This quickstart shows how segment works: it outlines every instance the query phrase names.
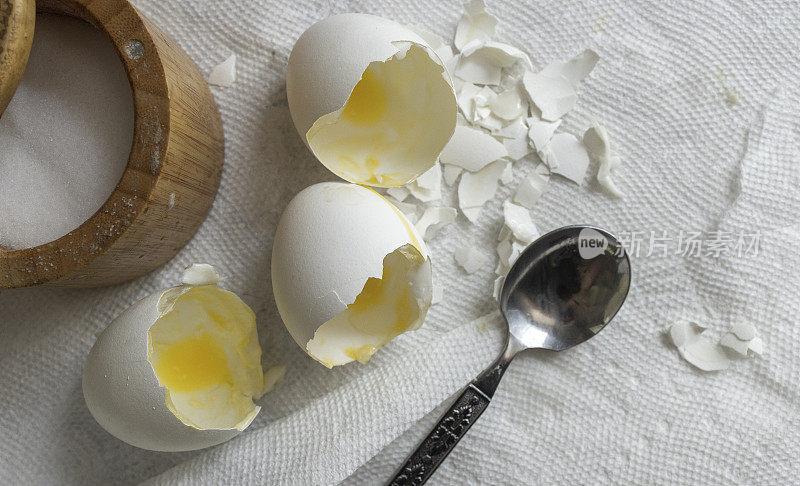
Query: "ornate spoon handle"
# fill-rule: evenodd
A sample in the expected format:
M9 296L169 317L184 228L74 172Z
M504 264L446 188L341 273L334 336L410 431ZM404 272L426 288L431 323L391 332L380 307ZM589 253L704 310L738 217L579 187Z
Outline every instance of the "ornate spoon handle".
M475 379L471 382L443 416L425 439L411 455L388 484L392 486L422 485L426 482L445 458L488 406L500 380L514 354L507 352Z

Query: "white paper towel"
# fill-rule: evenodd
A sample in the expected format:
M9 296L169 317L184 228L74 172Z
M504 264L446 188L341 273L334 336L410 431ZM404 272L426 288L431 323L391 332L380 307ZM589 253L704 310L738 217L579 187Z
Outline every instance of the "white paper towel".
M624 235L637 231L643 247L633 259L634 279L628 301L612 324L592 341L560 354L533 352L521 355L509 370L490 407L434 477L433 484L583 483L789 484L800 477L800 327L799 181L800 5L794 2L604 2L600 0L520 2L497 0L488 7L500 20L497 37L527 50L538 68L591 46L601 54L600 64L581 88L580 101L562 128L579 136L593 118L604 122L625 162L617 177L627 199L614 201L593 182L579 188L564 180L555 181L534 210L534 221L544 231L572 223L594 223ZM459 1L237 2L137 0L136 5L190 54L205 73L232 53L238 54L237 80L232 88L213 88L225 123L226 161L222 185L211 214L192 242L164 268L125 285L93 290L26 289L0 292L0 484L120 484L144 481L169 484L335 484L377 484L386 480L437 417L432 411L489 363L500 348L500 324L470 322L492 310L492 265L467 277L452 261L457 242L470 241L492 255L502 201L517 185L501 188L477 227L460 218L431 241L436 282L444 287L444 302L433 307L422 330L400 337L376 354L371 363L328 370L306 356L283 329L272 298L268 267L272 236L283 207L304 186L335 178L310 156L292 126L285 100L284 71L293 42L308 25L334 12L371 12L451 36L462 9ZM104 432L88 414L80 389L81 367L98 331L135 300L176 282L183 267L192 262L212 262L257 314L265 364L286 363L287 380L262 399L263 411L246 432L228 443L203 451L175 455L133 449ZM675 316L700 312L709 315L710 332L718 338L736 318L754 321L766 342L766 355L738 362L722 373L702 374L683 361L662 333ZM646 254L649 231L665 232L675 246L681 230L760 234L759 256L694 256ZM516 164L517 181L532 167L528 159ZM449 190L444 202L456 201Z

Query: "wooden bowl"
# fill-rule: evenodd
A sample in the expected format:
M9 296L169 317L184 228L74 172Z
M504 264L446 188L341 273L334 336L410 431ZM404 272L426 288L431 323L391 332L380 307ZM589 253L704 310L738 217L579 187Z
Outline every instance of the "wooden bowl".
M224 143L222 126L216 104L204 79L191 59L153 23L143 16L126 0L38 0L36 11L70 15L91 23L111 39L124 65L132 90L135 115L133 145L125 171L111 196L95 214L72 232L52 242L28 249L16 250L0 249L0 289L22 287L46 283L55 286L80 287L102 286L123 282L149 272L169 260L191 239L210 209L219 186L224 156ZM27 3L31 0L0 0L1 4ZM0 94L4 88L0 78Z

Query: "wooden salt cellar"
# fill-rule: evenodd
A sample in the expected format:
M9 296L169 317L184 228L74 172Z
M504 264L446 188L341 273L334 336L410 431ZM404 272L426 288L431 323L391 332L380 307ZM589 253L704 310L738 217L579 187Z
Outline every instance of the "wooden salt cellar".
M133 145L123 176L111 196L93 216L72 232L52 242L29 249L15 250L0 249L0 289L44 284L69 287L90 287L120 283L149 272L169 260L191 239L210 209L219 185L224 155L223 131L217 107L206 83L191 59L153 23L143 16L126 0L38 0L36 11L68 15L88 21L110 38L124 65L132 90L135 115ZM34 13L32 0L0 0L0 115L21 77L31 44Z

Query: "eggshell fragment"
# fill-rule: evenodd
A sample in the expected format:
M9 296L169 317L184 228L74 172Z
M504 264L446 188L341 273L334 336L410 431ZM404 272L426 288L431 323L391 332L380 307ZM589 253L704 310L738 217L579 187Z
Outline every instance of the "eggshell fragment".
M615 183L612 176L612 172L621 164L621 158L611 151L610 143L606 129L603 126L595 124L584 133L583 140L584 145L589 152L597 158L598 164L597 181L604 187L614 196L621 199L624 195Z
M549 171L544 164L540 164L521 181L512 200L516 203L530 210L546 191L549 183Z
M558 164L554 167L551 166L551 172L565 177L580 185L582 184L590 162L588 154L584 146L573 135L565 133L560 133L553 136L548 147Z
M455 165L447 164L443 164L443 177L446 184L450 186L454 184L464 169Z
M501 75L502 69L489 59L478 55L473 55L468 57L461 57L455 71L457 77L467 82L476 84L487 85L499 85L501 80Z
M527 245L534 241L538 237L539 233L531 218L529 210L527 208L514 204L509 200L505 200L503 206L503 211L505 224L511 231L515 239Z
M456 219L457 213L456 209L449 207L428 207L415 225L416 230L424 238L434 237L440 228L452 222Z
M726 369L730 366L730 360L719 346L712 342L702 334L703 328L687 321L681 321L676 323L671 327L669 332L673 342L684 359L699 369L705 371L716 371Z
M404 26L383 18L364 14L343 14L329 17L311 26L297 41L290 56L287 68L287 95L292 118L301 137L320 161L333 172L348 181L381 187L400 186L414 179L432 167L455 127L456 103L453 86L440 58L421 37Z
M442 172L440 163L436 163L434 166L416 179L405 186L404 187L417 199L422 202L429 202L441 199L441 186Z
M491 163L509 154L503 144L492 136L480 130L466 126L457 126L451 139L440 155L442 163L458 166L473 172L479 171Z
M458 265L468 274L474 273L485 265L489 263L488 257L481 252L473 245L466 245L456 249L454 253L454 257Z
M498 182L510 162L505 159L500 159L486 166L477 172L466 172L462 174L458 189L459 207L464 215L474 224L478 221L481 209L486 202L493 198L498 186Z
M561 119L553 122L544 121L537 117L532 117L528 119L529 129L529 137L537 151L544 151L548 146L555 132L561 123Z
M298 345L326 366L335 366L356 360L365 361L381 346L401 332L414 329L420 325L430 304L430 262L427 249L422 239L402 213L374 191L359 185L329 182L312 185L300 192L287 206L278 225L272 256L272 283L276 304L286 327ZM415 309L413 320L394 322L380 291L382 287L397 290L411 288L408 305ZM383 310L381 319L375 319L370 328L357 328L363 326L345 312L357 302L357 297L371 293ZM321 328L329 323L322 335L316 336ZM390 262L393 267L387 268L384 262ZM397 286L397 278L404 284ZM358 305L366 305L363 298Z
M213 266L206 264L192 264L186 268L181 280L184 285L212 285L219 282L220 278Z
M531 99L541 111L542 118L549 121L555 121L571 110L577 101L577 95L576 90L577 84L589 74L599 59L598 55L593 51L588 49L569 61L551 63L539 73L528 71L523 75L523 84Z
M465 5L465 11L458 23L454 41L455 47L461 50L470 42L476 40L485 42L490 40L494 34L497 23L497 19L486 11L484 0L472 0Z
M732 327L732 331L735 336L741 340L745 341L749 341L755 338L757 334L757 330L751 323L744 321L736 321Z
M208 77L208 83L214 85L224 87L228 87L232 86L236 79L236 64L237 58L236 54L232 54L223 62L213 68Z
M517 63L522 63L528 70L532 66L529 56L524 52L517 48L508 44L489 40L483 41L476 39L465 46L461 51L462 56L466 57L477 56L484 58L496 66L502 68L509 68Z

